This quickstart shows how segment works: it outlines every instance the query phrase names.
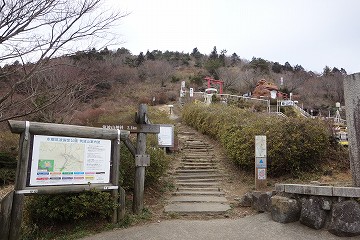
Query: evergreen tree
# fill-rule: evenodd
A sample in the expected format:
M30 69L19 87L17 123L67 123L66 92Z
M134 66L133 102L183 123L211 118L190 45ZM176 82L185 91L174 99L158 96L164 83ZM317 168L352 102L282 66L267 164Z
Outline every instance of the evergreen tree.
M293 72L294 71L292 66L291 66L289 62L287 62L284 64L284 68L282 68L286 71Z
M140 51L140 53L135 61L135 63L136 67L140 66L145 60L145 58L142 51L141 53Z
M210 53L209 58L210 59L215 60L213 59L218 59L219 56L218 55L216 46L214 46L213 51Z
M241 61L239 56L234 52L231 56L231 66L235 66L237 63Z
M226 56L225 55L227 52L227 50L223 49L225 50L221 50L221 52L219 56L219 59L222 64L222 66L226 67L225 66L225 60Z
M272 66L272 71L275 73L281 73L281 72L283 68L284 67L280 64L278 63L280 62L275 62Z
M329 66L325 66L323 70L323 75L325 76L329 76L331 72L331 70Z
M305 69L300 65L295 65L294 68L295 73L296 72L305 71Z
M147 55L145 55L147 60L155 60L155 56L151 53L153 52L149 52L149 49L146 54Z

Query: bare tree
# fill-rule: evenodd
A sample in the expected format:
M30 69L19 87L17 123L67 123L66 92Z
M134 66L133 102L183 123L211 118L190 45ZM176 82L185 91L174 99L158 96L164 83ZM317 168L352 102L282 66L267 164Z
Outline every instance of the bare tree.
M157 60L153 60L155 61L146 61L142 66L141 70L145 73L147 78L149 78L151 82L160 82L162 87L163 86L164 86L166 81L170 80L170 79L174 72L174 68L169 62L165 61Z
M222 67L218 69L217 68L216 72L219 77L223 82L224 80L224 89L227 90L237 91L237 93L240 89L241 71L242 70L238 67Z
M102 0L0 0L0 67L0 88L0 122L13 118L24 116L40 111L54 103L67 94L69 89L73 89L72 83L59 87L59 84L44 84L45 79L39 81L39 73L49 70L52 66L49 61L58 54L68 53L80 46L84 48L96 45L96 40L112 42L116 36L109 31L119 20L127 15L117 12L102 10ZM36 104L43 92L54 93L40 104Z

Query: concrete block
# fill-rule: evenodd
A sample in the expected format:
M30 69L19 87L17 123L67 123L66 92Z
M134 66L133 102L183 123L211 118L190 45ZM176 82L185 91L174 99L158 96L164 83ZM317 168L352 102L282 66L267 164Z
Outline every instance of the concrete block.
M360 188L356 187L333 187L333 196L344 197L352 197L359 198L360 196Z
M285 184L285 192L290 193L302 194L311 195L329 196L333 196L333 187L329 186L318 186L312 185L292 184Z
M275 184L275 191L280 192L284 192L285 190L285 185L283 184Z

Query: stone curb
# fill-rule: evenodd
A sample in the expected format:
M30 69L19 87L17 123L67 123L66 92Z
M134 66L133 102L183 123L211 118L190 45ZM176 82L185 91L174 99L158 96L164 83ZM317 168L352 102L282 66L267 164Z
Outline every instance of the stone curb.
M345 197L350 197L359 198L360 196L360 188L356 187L344 187L322 186L308 185L296 184L275 184L275 190L278 192L282 192L299 194L312 195L324 196Z

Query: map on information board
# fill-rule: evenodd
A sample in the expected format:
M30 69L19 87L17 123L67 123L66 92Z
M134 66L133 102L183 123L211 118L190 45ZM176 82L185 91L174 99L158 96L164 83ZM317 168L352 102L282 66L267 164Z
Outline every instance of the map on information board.
M33 143L30 180L30 186L55 185L81 184L96 183L110 183L111 140L65 137L53 136L35 135Z

